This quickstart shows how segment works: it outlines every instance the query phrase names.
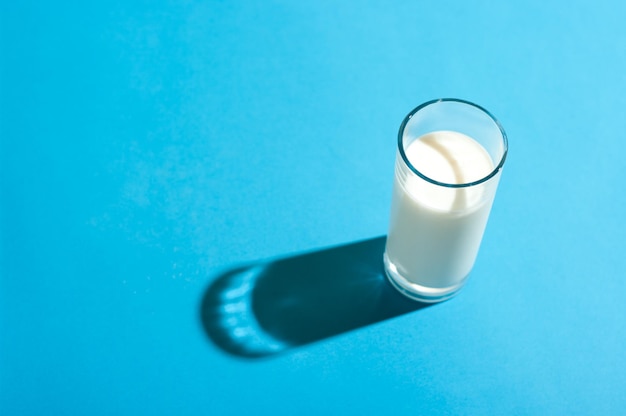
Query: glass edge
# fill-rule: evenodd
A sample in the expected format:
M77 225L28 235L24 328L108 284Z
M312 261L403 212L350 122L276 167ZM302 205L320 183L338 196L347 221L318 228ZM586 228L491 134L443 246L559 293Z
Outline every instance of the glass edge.
M508 138L504 129L500 122L487 110L483 107L467 100L452 98L440 98L427 101L414 108L404 119L401 124L398 135L398 150L402 158L406 165L410 170L421 178L433 184L444 187L453 188L465 188L478 185L486 182L499 173L502 169L508 153ZM501 133L503 144L503 153L499 162L489 174L479 180L467 183L457 184L451 184L434 180L419 172L410 162L404 151L403 140L403 134L406 126L410 120L417 112L426 107L439 102L455 102L465 104L476 108L487 115L496 125Z

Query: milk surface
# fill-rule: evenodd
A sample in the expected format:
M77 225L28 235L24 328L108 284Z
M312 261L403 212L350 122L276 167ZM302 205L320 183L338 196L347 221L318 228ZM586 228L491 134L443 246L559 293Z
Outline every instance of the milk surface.
M435 296L455 291L469 273L474 263L490 211L498 181L497 176L484 183L472 186L453 188L434 184L420 177L410 170L399 155L396 166L390 224L385 261L395 283L410 291L416 291ZM466 184L480 180L494 171L494 163L485 149L473 139L460 133L449 131L437 131L422 136L411 143L405 150L406 157L420 173L430 179L445 184Z

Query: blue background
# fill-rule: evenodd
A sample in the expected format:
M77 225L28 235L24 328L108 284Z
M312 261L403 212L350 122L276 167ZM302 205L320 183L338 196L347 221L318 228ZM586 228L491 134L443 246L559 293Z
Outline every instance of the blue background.
M626 402L625 212L626 92L626 11L622 1L530 1L223 2L217 1L2 2L0 9L0 411L3 415L220 414L625 414ZM504 124L511 147L479 257L468 285L451 301L419 309L392 295L377 271L380 243L387 230L397 129L405 115L418 104L437 97L461 97L486 107Z

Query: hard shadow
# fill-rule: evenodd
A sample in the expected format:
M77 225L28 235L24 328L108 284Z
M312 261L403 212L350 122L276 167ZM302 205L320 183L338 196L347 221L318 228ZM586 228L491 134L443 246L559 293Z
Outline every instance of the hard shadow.
M420 309L428 305L409 300L394 289L385 277L382 261L386 237L379 237L367 240L266 262L261 262L230 270L217 277L206 291L201 304L201 319L206 332L211 340L224 351L242 357L261 357L275 354Z

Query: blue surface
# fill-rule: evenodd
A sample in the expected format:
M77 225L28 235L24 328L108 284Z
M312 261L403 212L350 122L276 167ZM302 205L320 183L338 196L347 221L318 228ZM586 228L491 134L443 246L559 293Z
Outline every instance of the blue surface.
M0 411L1 415L220 414L626 414L626 303L625 209L626 97L626 8L619 1L563 2L532 1L502 2L146 2L59 3L3 2L0 8ZM420 309L389 292L376 264L387 228L397 130L406 113L420 103L439 96L469 99L487 108L502 122L509 136L510 151L478 261L468 285L451 301Z

